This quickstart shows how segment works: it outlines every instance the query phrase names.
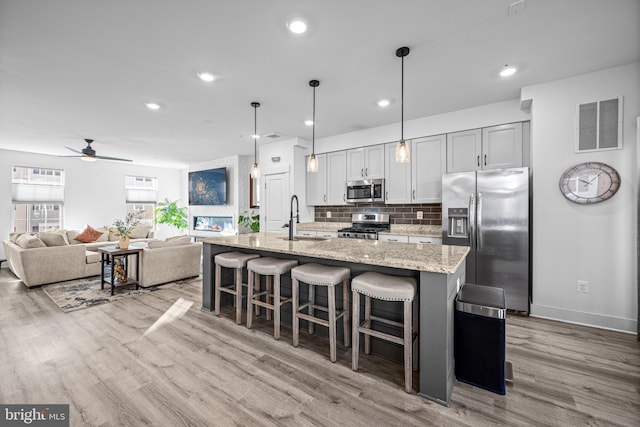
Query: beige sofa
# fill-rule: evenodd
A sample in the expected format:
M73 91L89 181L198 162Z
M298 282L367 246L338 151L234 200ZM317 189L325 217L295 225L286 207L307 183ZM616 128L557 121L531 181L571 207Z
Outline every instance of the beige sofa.
M106 233L93 243L81 243L74 238L81 232L74 230L64 230L53 232L12 234L8 240L3 241L4 252L10 269L26 286L32 287L55 282L64 281L99 275L101 266L100 262L101 256L97 251L98 247L116 245L118 237ZM131 242L146 242L154 236L150 226L142 226Z
M182 279L199 276L201 271L201 263L202 243L191 243L191 238L188 236L182 236L161 241L153 240L148 242L148 247L144 248L141 255L140 270L140 286L147 287Z

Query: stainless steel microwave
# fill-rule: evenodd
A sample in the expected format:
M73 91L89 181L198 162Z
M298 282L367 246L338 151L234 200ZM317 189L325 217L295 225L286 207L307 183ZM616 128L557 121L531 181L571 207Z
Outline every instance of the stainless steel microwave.
M346 191L347 194L346 201L351 203L362 202L377 202L379 201L384 202L384 179L371 179L369 180L348 181Z

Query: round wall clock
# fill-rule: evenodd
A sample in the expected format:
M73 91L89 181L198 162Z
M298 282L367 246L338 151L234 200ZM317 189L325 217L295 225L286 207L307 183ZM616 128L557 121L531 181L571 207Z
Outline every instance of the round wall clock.
M606 164L599 162L584 162L576 165L566 170L562 175L559 182L560 191L566 199L572 202L580 204L593 204L605 201L612 197L618 190L620 186L620 177L617 171L612 167Z

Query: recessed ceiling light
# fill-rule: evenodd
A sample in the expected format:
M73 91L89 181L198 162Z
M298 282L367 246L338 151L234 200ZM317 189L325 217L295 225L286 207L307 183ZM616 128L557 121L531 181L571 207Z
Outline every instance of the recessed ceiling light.
M152 110L156 110L160 109L160 105L156 103L150 102L145 103L145 104L147 108Z
M517 71L516 68L507 64L504 67L499 73L501 77L507 77L512 75Z
M378 103L377 103L379 107L386 107L390 105L390 101L386 99L383 99L379 100Z
M313 125L313 121L311 120L305 120L304 123L306 126L311 126Z
M210 82L214 81L215 77L215 76L210 73L206 72L201 72L203 73L198 73L198 77L202 80L206 82Z
M296 18L291 20L287 23L287 27L292 33L297 34L302 34L306 32L307 30L307 25L305 21L299 18Z

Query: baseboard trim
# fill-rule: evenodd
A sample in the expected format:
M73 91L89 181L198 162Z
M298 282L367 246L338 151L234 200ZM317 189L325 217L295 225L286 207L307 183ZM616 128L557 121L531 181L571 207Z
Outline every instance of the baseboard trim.
M542 305L531 304L530 309L530 315L535 317L593 327L610 330L633 334L637 333L638 320L577 311Z

